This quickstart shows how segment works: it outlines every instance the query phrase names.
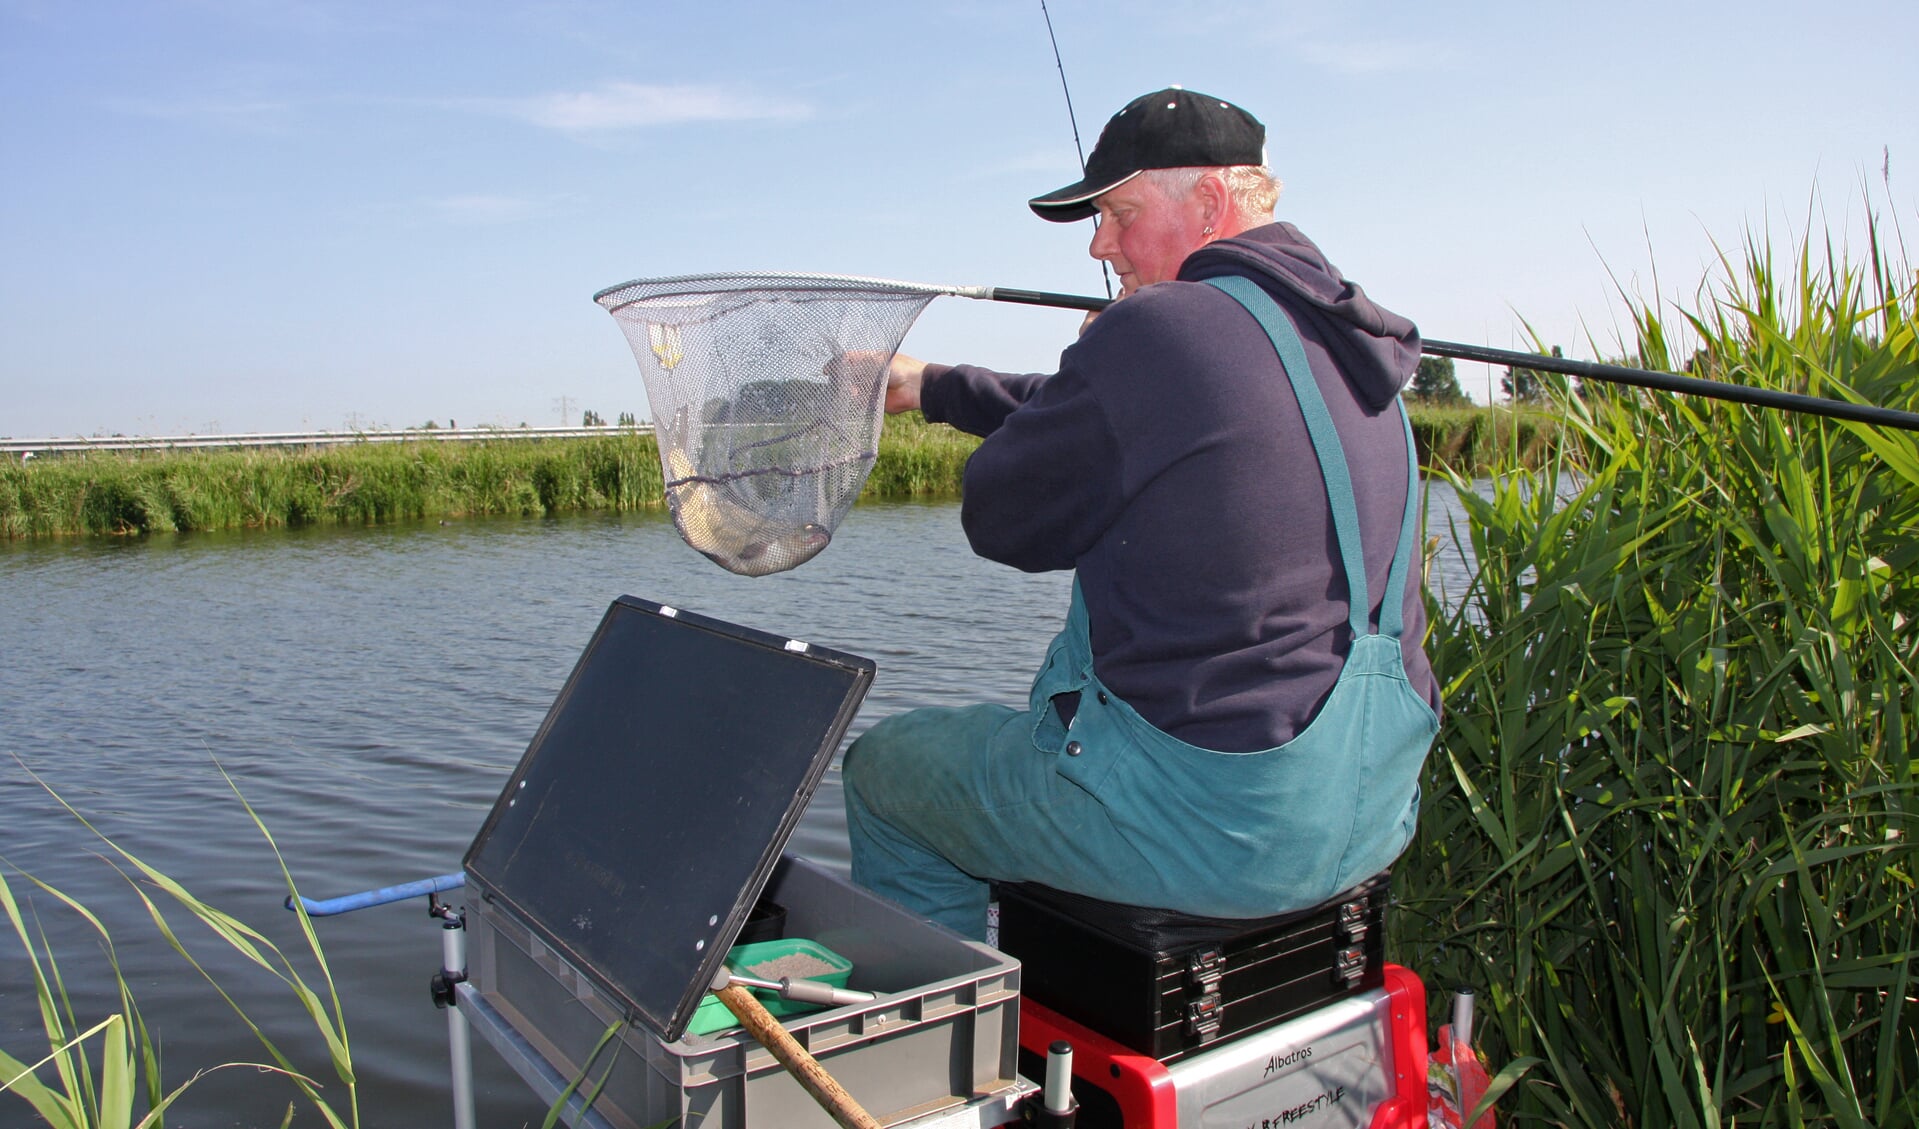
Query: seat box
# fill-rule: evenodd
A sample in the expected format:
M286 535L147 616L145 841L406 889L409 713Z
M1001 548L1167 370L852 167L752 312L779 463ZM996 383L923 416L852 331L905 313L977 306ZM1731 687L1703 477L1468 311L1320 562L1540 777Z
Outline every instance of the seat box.
M1021 961L1026 996L1143 1054L1165 1061L1311 1011L1381 984L1386 880L1383 874L1315 908L1251 922L1229 922L1113 905L1041 887L1008 883L999 890L999 948Z
M853 962L849 987L878 994L874 1002L788 1018L782 1024L858 1102L884 1125L900 1124L1025 1086L1017 1078L1020 968L1007 955L939 928L807 861L786 857L776 866L765 895L787 909L786 936L814 940ZM593 1111L620 1129L673 1125L689 1129L832 1128L835 1122L751 1035L736 1029L664 1042L527 928L483 898L469 909L469 985L562 1074L607 1079ZM615 1034L595 1058L593 1052L609 1029Z

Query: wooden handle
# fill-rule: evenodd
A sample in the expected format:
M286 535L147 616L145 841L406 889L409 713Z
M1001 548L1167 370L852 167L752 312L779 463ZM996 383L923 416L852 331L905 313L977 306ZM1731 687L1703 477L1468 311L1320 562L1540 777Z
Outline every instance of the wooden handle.
M748 1032L777 1059L834 1119L843 1129L882 1129L880 1123L864 1110L793 1037L747 989L737 984L715 989L715 994Z

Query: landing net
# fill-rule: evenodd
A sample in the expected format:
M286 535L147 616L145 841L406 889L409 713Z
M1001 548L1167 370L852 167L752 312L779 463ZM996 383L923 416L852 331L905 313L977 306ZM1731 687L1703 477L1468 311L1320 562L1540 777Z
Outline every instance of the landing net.
M844 276L758 273L642 279L606 289L594 297L618 321L641 368L656 433L669 508L682 539L735 574L758 576L795 568L824 549L862 489L877 453L888 364L908 330L931 299L953 289Z

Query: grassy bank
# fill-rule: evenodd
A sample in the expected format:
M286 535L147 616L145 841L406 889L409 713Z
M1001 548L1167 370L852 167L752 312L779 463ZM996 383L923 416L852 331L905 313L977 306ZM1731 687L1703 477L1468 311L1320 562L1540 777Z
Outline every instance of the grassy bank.
M1586 1126L1818 1125L1908 1127L1919 1121L1919 780L1912 755L1919 715L1919 435L1666 395L1609 394L1582 401L1562 396L1565 460L1579 459L1581 475L1511 468L1498 475L1490 499L1458 482L1480 571L1462 607L1434 607L1430 654L1445 686L1446 720L1427 770L1418 836L1396 869L1388 951L1426 977L1438 1008L1452 987L1475 987L1491 1064L1527 1073L1501 1107L1509 1121ZM1760 248L1689 311L1638 310L1639 364L1671 370L1679 331L1698 337L1706 370L1745 383L1912 409L1919 401L1919 292L1905 263L1807 269L1818 253L1801 247L1785 272Z
M628 509L661 504L660 468L651 437L625 433L583 440L502 440L498 442L362 444L312 449L102 453L44 458L0 468L0 534L10 538L76 534L114 534L380 522L461 515L524 514L595 508Z
M0 464L0 538L376 523L407 519L645 509L663 504L660 466L652 435L610 430L608 435L582 439L506 439L484 442L365 443L324 448L157 452L95 452ZM1536 412L1420 409L1414 412L1416 438L1437 462L1472 472L1516 453L1532 464L1550 452L1557 428L1551 416ZM927 424L916 413L889 419L864 498L957 498L962 469L977 440L944 426Z

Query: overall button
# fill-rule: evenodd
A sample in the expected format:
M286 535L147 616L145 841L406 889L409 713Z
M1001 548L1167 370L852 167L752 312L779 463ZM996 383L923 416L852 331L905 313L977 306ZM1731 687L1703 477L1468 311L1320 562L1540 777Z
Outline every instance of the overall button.
M1075 740L1065 743L1064 750L1067 756L1076 757L1082 754L1082 747L1080 742Z
M1100 704L1107 704L1109 700L1106 692L1102 691L1097 693L1097 699Z

